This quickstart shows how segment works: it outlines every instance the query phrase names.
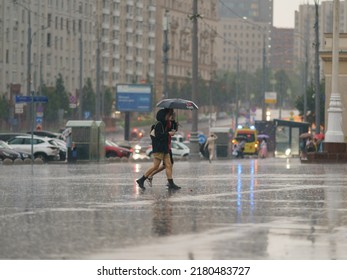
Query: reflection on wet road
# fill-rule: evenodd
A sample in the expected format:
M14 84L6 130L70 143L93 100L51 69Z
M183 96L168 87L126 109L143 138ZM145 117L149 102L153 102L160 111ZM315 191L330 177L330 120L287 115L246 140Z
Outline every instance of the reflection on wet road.
M207 162L176 162L174 169L175 182L183 188L179 191L169 192L166 187L165 173L159 174L154 178L153 186L141 192L134 182L151 163L131 163L25 166L2 166L0 170L0 259L7 259L347 259L347 165L302 165L296 158L289 161L282 159L244 159L216 161L211 164Z

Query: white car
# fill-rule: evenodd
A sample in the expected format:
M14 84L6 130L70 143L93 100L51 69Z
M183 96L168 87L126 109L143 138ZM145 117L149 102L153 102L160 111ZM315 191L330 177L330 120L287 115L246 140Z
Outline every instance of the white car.
M173 157L180 158L189 156L190 152L190 150L188 146L182 143L178 142L171 142L171 148L173 156ZM150 157L152 156L152 146L149 146L146 151L146 155Z
M31 135L25 136L17 136L13 138L9 139L7 143L16 150L31 153L31 146L33 146L33 149L34 158L41 158L44 162L48 160L59 160L59 147L55 143L51 143L52 138L45 138L39 137L34 135L32 140ZM33 139L33 145L31 144Z

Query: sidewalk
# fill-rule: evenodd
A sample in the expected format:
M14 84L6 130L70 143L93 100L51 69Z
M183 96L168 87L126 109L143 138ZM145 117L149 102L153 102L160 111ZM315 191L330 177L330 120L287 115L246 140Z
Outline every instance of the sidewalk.
M170 193L165 186L166 181L164 172L154 178L153 187L141 192L135 182L151 164L151 162L125 162L101 164L1 166L0 171L0 259L7 259L280 259L347 259L347 165L321 164L313 165L301 164L299 159L270 159L217 160L211 163L205 162L176 161L174 168L175 182L183 189Z

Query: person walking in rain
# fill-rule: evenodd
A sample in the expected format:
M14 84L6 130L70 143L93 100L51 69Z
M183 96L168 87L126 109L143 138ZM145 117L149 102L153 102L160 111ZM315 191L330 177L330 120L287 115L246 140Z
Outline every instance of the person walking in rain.
M172 136L175 134L175 131L169 130L166 125L170 117L171 113L170 109L162 109L157 112L156 117L157 121L153 128L151 135L153 131L152 137L153 159L153 166L146 170L146 171L142 177L136 180L137 184L141 189L145 190L144 183L147 178L156 170L158 169L162 161L165 165L166 174L168 181L168 185L169 189L177 190L181 188L175 184L172 177L172 165L170 160L169 147L169 135Z
M174 132L174 134L169 134L168 137L169 153L171 165L172 170L173 168L174 161L171 148L171 139L177 131L178 129L178 122L176 122L175 118L175 114L172 108L169 111L169 119L166 123L166 128L169 132L170 131ZM147 180L150 186L152 186L153 176L158 173L164 170L165 168L165 162L163 162L163 163L158 169L153 171L148 177Z
M211 163L214 158L215 150L215 143L218 138L214 133L211 133L209 137L207 139L204 146L205 150L207 147L209 154L209 162Z
M267 142L265 138L263 138L260 145L260 157L262 158L266 158L267 156Z

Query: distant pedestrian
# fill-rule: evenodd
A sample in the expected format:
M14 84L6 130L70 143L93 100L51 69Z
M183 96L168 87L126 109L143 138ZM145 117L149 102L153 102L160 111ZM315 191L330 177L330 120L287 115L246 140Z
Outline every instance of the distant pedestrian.
M63 133L63 137L66 143L67 153L67 157L66 161L68 162L72 162L72 143L73 145L72 138L72 132L71 128L67 128Z
M266 158L267 156L267 142L265 138L263 138L260 145L260 157L262 158Z
M77 162L77 148L75 143L73 142L72 141L71 152L71 160L68 162L75 163Z
M207 147L209 154L209 162L211 163L214 158L215 152L215 143L218 138L214 133L211 133L209 137L207 139L204 146L205 150Z
M237 144L235 148L236 154L236 158L244 158L244 151L246 142L243 138L242 140L240 140Z

